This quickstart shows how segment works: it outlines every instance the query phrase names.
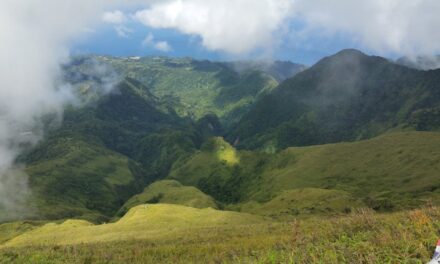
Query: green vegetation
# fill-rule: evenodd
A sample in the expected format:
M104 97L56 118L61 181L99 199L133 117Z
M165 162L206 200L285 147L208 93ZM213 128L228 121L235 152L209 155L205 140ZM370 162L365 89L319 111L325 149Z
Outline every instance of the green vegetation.
M327 58L292 78L285 80L289 75L296 74L289 63L277 63L273 66L245 62L221 63L188 59L93 57L75 58L65 69L65 78L76 86L81 107L68 106L62 124L54 130L53 117L47 116L48 137L18 158L25 165L33 195L29 207L36 220L0 224L0 263L321 263L421 263L429 259L440 230L440 209L431 206L440 203L440 132L440 108L439 71L418 71L400 66L378 57L370 57L351 49ZM106 90L116 79L118 84L113 91Z
M184 164L171 172L169 178L175 179L187 185L192 185L227 205L227 208L277 217L317 214L338 214L350 212L352 208L367 206L379 211L390 211L417 207L431 200L438 202L440 181L438 177L440 155L437 150L440 146L440 133L432 132L402 132L386 134L373 139L351 143L342 143L308 147L290 148L275 154L245 151L237 151L238 162L232 166L217 156L219 148L226 145L225 149L233 148L218 139L210 141L221 147L211 148L206 147L194 155Z
M31 207L36 207L35 218L50 219L61 219L79 217L96 222L105 221L113 216L130 197L141 192L144 187L158 178L166 176L173 164L191 154L202 141L202 136L197 132L196 125L190 121L181 119L150 95L140 83L131 79L125 79L115 88L117 92L106 95L95 101L91 101L79 109L71 108L66 111L62 126L49 132L48 138L21 158L27 165L26 171L29 175L29 180L33 195Z
M391 130L417 129L422 130L436 130L440 127L438 111L440 96L438 85L440 78L440 71L420 71L400 66L380 57L368 56L356 50L344 50L337 54L323 59L312 67L287 80L271 93L263 97L241 120L228 134L228 138L232 141L240 138L238 147L250 149L262 149L271 151L293 146L301 146L350 141L370 138Z
M75 72L93 73L93 69L86 67L91 63L90 59L95 60L99 63L109 66L123 76L138 80L147 87L154 95L172 106L180 117L190 117L197 120L210 113L216 114L227 125L237 122L258 97L276 87L278 83L271 74L278 76L275 68L266 70L261 67L243 66L240 73L235 70L233 64L205 61L199 61L187 58L145 57L137 59L131 58L121 58L96 56L91 58L77 58L68 70ZM291 64L285 64L286 67L281 75L292 74L292 76L303 69L301 65Z
M117 214L119 216L123 215L132 207L142 204L155 204L159 203L184 205L186 206L198 208L217 208L217 204L213 198L205 194L196 188L191 186L182 186L179 182L172 180L161 180L163 181L158 181L146 187L142 193L134 196L127 201Z
M36 207L37 217L45 219L66 218L78 216L92 220L104 220L106 216L112 216L129 197L140 191L139 187L144 181L142 171L139 165L122 155L97 145L72 138L57 138L46 143L45 151L36 150L33 154L34 159L38 156L38 162L30 163L25 170L30 176L30 184L33 193L34 203Z
M67 221L62 224L49 224L18 236L9 241L0 245L0 263L172 263L331 263L426 263L431 257L440 229L440 209L433 207L429 207L419 210L388 214L378 214L366 209L359 210L343 217L331 218L312 218L285 223L269 222L245 214L222 212L211 209L197 209L166 205L142 205L131 210L129 215L116 223L97 226L81 221Z

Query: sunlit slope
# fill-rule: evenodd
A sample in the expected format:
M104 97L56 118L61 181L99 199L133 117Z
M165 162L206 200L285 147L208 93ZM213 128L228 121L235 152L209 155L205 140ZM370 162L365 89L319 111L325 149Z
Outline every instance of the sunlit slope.
M431 199L437 201L440 196L440 176L440 133L432 132L403 132L386 134L373 139L351 143L343 143L296 148L289 148L276 154L242 151L236 151L238 162L232 166L217 156L218 149L202 151L196 154L181 167L172 171L169 177L188 185L193 185L222 202L237 205L243 210L266 214L270 211L300 213L327 213L348 211L350 207L368 206L376 210L394 210L417 206ZM259 205L263 209L268 210L258 210Z
M378 214L366 209L355 211L343 217L315 217L297 220L289 223L250 221L255 224L232 224L210 227L158 230L150 233L151 228L149 224L144 222L136 226L131 225L125 229L132 234L131 230L139 228L137 232L142 239L112 240L105 242L78 244L68 244L69 237L56 238L65 242L61 245L50 244L46 239L53 239L58 233L47 234L47 232L59 232L63 236L70 236L76 240L78 235L90 236L99 234L95 231L85 235L83 230L95 230L97 229L86 222L68 222L60 226L50 225L12 240L9 247L0 247L0 263L79 263L183 263L356 263L425 263L431 259L439 235L440 221L440 210L435 206L420 209L395 213ZM111 228L112 235L117 235L116 228ZM102 228L99 239L103 239ZM77 230L79 234L67 230ZM35 246L29 246L32 240Z
M0 244L4 243L7 241L24 233L32 230L37 228L42 225L46 222L44 222L20 221L22 222L15 222L0 224Z
M125 216L115 223L99 225L95 225L83 220L68 220L61 224L50 223L19 236L7 242L4 246L8 247L13 246L50 245L68 245L86 243L121 241L147 239L171 239L181 232L187 232L192 229L222 227L226 227L230 225L244 225L248 224L265 223L264 219L257 216L237 212L219 211L211 208L199 209L177 205L161 204L154 205L140 205L131 209Z
M193 186L184 186L178 182L173 180L161 180L163 181L158 181L146 187L142 193L136 195L129 199L119 211L117 215L123 215L131 208L138 205L147 203L152 204L160 203L185 205L186 206L197 208L217 208L217 204L213 198L205 194Z

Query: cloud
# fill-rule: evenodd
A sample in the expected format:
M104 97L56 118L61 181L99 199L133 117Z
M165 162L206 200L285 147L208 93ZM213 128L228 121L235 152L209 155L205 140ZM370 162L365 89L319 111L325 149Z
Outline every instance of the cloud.
M117 26L114 27L114 28L118 36L122 38L129 38L130 36L134 31L134 30L128 27L121 25Z
M143 46L148 47L152 47L157 50L164 52L169 52L173 50L171 46L168 42L164 41L158 41L156 42L154 37L153 34L149 33L145 38L142 43Z
M375 0L363 1L341 0L330 1L326 0L237 0L231 1L207 0L169 0L152 3L147 9L137 11L133 17L148 27L167 29L174 29L184 34L200 36L202 45L208 50L221 51L233 54L249 53L258 49L272 49L280 42L288 40L291 46L306 45L310 44L302 41L308 41L310 36L320 35L330 38L342 33L348 36L361 47L381 53L416 54L429 54L440 52L440 36L436 29L440 23L440 0L417 0L411 1L389 0ZM293 22L305 26L301 28L291 26ZM301 38L289 38L289 36L301 36Z
M236 0L227 2L215 0L174 0L154 3L149 8L136 12L133 17L148 27L161 28L176 29L185 34L196 35L201 37L203 46L210 50L219 50L234 54L246 53L258 48L269 48L274 42L274 34L282 25L291 12L292 4L292 0Z
M298 17L304 21L309 29L314 33L320 31L331 36L336 33L349 33L360 45L377 52L392 52L402 54L417 54L434 53L440 51L440 35L436 29L440 23L440 16L437 15L440 10L440 1L436 0L418 0L410 1L388 0L375 0L363 1L341 0L336 1L318 0L299 0L295 2L295 6Z
M117 10L113 11L109 11L105 12L102 16L102 21L106 22L104 23L115 24L114 29L118 37L123 38L129 38L130 36L134 31L130 28L124 25L128 20L126 15L121 11L120 10Z
M28 1L2 0L0 4L0 145L0 221L9 220L29 215L26 198L29 191L27 187L27 176L23 170L21 165L16 162L17 157L26 149L33 146L42 138L46 127L51 124L55 124L60 121L65 104L73 98L69 85L63 85L61 81L60 65L68 60L68 51L67 47L72 39L79 35L84 33L84 29L98 22L103 11L113 1L103 0L45 0L43 5L39 0Z
M161 41L157 42L154 46L157 50L161 51L166 52L172 51L172 47L170 46L168 42L164 41Z
M102 17L102 20L107 23L114 24L121 24L126 22L127 20L127 18L124 13L118 10L114 10L116 11L109 12L105 12Z

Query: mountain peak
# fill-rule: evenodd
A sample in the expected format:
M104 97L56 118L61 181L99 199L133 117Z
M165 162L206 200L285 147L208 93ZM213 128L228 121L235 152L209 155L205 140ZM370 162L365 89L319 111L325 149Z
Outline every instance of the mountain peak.
M332 56L357 56L366 57L368 56L364 53L356 49L344 49Z

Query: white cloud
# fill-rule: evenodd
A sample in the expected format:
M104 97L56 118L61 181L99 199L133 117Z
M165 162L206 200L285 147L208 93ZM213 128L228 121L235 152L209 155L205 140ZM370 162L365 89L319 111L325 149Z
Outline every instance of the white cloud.
M102 17L102 20L107 23L116 24L121 24L126 22L127 20L127 19L126 15L122 12L118 10L114 10L116 11L109 12L105 12Z
M242 0L227 1L213 0L168 0L152 3L148 8L136 12L134 16L137 20L149 27L175 29L185 34L199 36L204 47L210 50L219 50L234 54L240 54L249 52L259 48L270 49L280 41L287 38L286 34L302 36L306 38L313 34L322 34L331 38L335 34L341 33L348 34L363 47L382 53L391 52L403 54L430 53L440 52L440 35L436 30L440 22L440 0L414 0L410 1L394 0L370 0L366 1L338 0L333 1L323 0ZM285 30L293 19L305 24L307 29L293 29ZM300 39L294 39L292 45L302 44Z
M278 30L291 12L292 4L292 0L238 0L230 1L206 0L173 0L171 1L157 2L147 9L136 12L135 18L147 26L157 28L171 28L176 29L185 34L193 34L201 37L203 46L211 50L220 50L235 54L244 53L251 51L257 48L270 47L274 42L274 32Z
M122 25L118 25L120 26L115 26L114 28L118 36L122 38L129 38L132 33L134 32L133 29L130 28Z
M300 14L300 18L304 19L310 29L325 30L327 34L342 32L351 34L360 44L367 48L380 52L393 52L402 54L433 53L440 51L440 36L437 29L440 24L440 1L436 0L414 0L410 1L390 0L373 0L363 1L341 0L336 1L320 0L298 0L295 4L296 10Z
M60 64L68 60L68 51L67 47L70 41L77 36L84 33L84 29L98 22L103 11L113 1L105 0L47 0L43 1L35 0L1 0L0 5L0 150L0 221L16 218L28 214L29 210L25 209L26 188L27 176L15 161L17 157L23 150L23 146L33 146L43 137L43 117L54 116L59 120L63 111L63 107L72 97L68 86L60 85Z
M164 52L169 52L173 49L172 48L169 44L168 42L164 41L160 41L156 43L155 43L154 47L158 50Z
M171 46L168 42L164 41L158 41L156 42L153 34L151 33L149 33L145 38L142 43L143 46L148 47L152 47L156 49L157 50L164 52L169 52L173 50Z

